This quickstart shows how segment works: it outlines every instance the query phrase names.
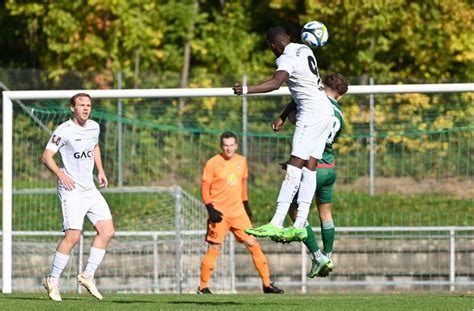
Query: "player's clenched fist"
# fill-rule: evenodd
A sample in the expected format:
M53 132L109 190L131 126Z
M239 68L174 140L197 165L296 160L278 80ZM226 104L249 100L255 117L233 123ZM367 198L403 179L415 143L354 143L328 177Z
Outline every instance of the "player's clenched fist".
M272 122L271 126L273 131L277 132L281 130L282 129L284 124L284 120L280 117L278 118Z
M108 181L106 176L104 172L99 172L98 175L99 183L100 187L106 188L108 185Z
M235 83L233 87L234 94L237 95L242 95L243 93L243 87L239 84L241 83Z

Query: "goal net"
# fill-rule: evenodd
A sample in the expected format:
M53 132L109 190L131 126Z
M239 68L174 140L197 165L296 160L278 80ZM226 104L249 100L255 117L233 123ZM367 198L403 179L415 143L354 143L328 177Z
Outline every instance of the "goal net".
M200 179L205 161L219 151L219 137L223 130L233 130L240 136L240 153L246 153L249 163L249 191L255 226L267 222L274 210L274 203L283 175L278 164L288 158L291 146L291 126L277 134L271 133L269 124L289 99L284 89L270 96L248 97L248 105L242 114L242 97L232 96L230 89L189 89L185 90L124 90L90 91L93 101L92 119L101 125L100 145L109 187L102 191L111 208L117 233L96 276L98 287L104 290L123 292L194 292L199 284L201 258L207 247L204 240L207 213L200 200ZM353 88L343 101L346 120L345 135L337 142L338 179L334 201L335 222L338 227L397 226L473 226L472 188L473 167L472 84L455 86L428 86L424 89L403 89L403 86ZM41 155L54 127L69 119L68 99L76 92L70 91L31 92L4 92L4 107L12 103L13 124L8 122L9 109L4 108L3 199L3 291L39 291L42 279L49 273L54 252L61 235L61 211L56 194L56 178L41 164ZM341 248L336 255L342 264L346 257L357 258L371 253L381 264L370 271L355 271L343 264L331 280L364 280L369 276L384 278L391 270L405 277L403 269L389 265L383 256L396 255L407 236L400 237L401 246L383 234L382 241L392 241L380 249L379 236L342 233L338 237ZM237 289L253 289L262 286L249 254L228 234L209 286L216 292L232 292ZM261 241L272 272L272 279L289 286L299 285L305 270L293 267L296 259L300 267L308 260L299 245L281 246ZM85 264L94 233L92 226L85 221L84 237L74 251L61 280L62 290L76 290L75 276ZM472 276L474 269L469 261L470 233L460 233L459 259L461 274ZM436 274L441 278L449 277L449 258L439 254L434 260L440 264L432 270L414 272L422 279ZM371 119L370 92L400 94L376 95L375 117ZM177 111L177 94L187 98L185 109ZM436 254L426 249L426 267ZM315 228L320 225L315 212L309 217ZM419 258L414 254L404 258L411 262ZM434 95L416 94L411 92L434 92ZM415 233L410 233L409 238L420 237ZM11 142L11 159L7 149Z

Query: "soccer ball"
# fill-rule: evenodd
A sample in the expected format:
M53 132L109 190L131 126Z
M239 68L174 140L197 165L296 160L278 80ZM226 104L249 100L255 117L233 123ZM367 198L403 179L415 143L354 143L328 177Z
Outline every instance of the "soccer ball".
M327 41L329 36L329 32L324 24L318 21L312 21L305 24L302 29L301 34L301 39L303 43L312 48L316 48L325 45Z

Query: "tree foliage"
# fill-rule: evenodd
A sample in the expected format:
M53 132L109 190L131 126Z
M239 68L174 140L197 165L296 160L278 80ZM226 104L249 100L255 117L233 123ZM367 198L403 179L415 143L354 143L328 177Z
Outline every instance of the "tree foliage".
M351 1L312 1L268 0L255 2L247 0L227 1L211 1L199 0L199 16L193 16L193 1L135 0L29 1L7 0L0 16L20 18L16 25L24 28L22 43L36 49L23 51L39 59L38 67L53 70L57 76L67 70L105 73L107 82L111 73L121 69L128 77L138 72L157 71L180 71L183 65L183 45L188 32L192 30L191 71L196 77L211 74L271 73L273 56L266 46L264 35L268 27L277 24L284 25L296 41L302 24L310 20L322 20L330 29L330 40L327 46L316 51L321 69L342 72L347 76L358 77L366 84L368 76L391 81L436 82L469 81L473 79L474 44L472 27L474 10L469 1L456 1L436 0L428 2L403 0ZM189 27L194 20L195 28Z
M270 0L257 1L245 0L226 1L192 0L92 0L70 1L34 0L7 0L0 10L4 27L0 31L2 38L9 38L8 46L20 54L0 62L5 66L34 66L51 71L50 76L60 81L68 71L82 72L86 82L85 87L111 88L117 86L115 76L119 70L123 73L127 88L178 87L185 60L186 40L190 40L190 76L186 83L189 87L214 87L229 86L246 72L250 83L258 82L272 74L275 60L265 41L265 32L270 26L282 24L297 42L301 25L310 20L321 20L330 30L329 44L315 51L321 73L339 72L350 78L353 84L368 84L370 77L375 77L376 84L393 83L424 83L469 82L474 80L474 41L472 28L474 9L469 1L376 0L372 1ZM377 106L377 128L393 131L403 131L400 121L409 125L410 130L437 130L452 126L463 126L471 122L474 114L471 95L467 94L448 105L440 96L407 95L389 99ZM195 127L208 127L217 113L218 98L188 100L179 110L180 120ZM348 115L347 133L357 133L356 123L366 122L368 111L367 99L357 97L346 102L345 109ZM277 113L281 104L266 102L253 109L251 117L268 118ZM233 125L239 123L240 107L237 100L234 107L223 113L222 120ZM176 119L177 101L159 115L169 119ZM268 125L250 123L251 129L260 131ZM15 31L8 35L13 27L7 25L15 25Z

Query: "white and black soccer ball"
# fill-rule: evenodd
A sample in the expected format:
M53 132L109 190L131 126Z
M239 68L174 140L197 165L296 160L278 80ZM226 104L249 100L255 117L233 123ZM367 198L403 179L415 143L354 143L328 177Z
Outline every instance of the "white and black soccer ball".
M305 24L302 29L301 34L301 39L303 43L312 48L315 48L323 46L327 43L329 37L329 33L327 27L322 23L318 21L312 21Z

